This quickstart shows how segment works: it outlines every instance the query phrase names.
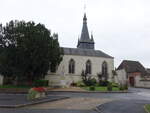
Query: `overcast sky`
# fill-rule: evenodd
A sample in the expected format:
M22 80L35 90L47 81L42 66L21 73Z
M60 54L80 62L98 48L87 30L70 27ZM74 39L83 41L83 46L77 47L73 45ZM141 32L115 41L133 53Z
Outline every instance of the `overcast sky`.
M20 20L30 21L31 20L37 23L41 23L46 25L45 26L53 32L57 32L59 35L59 41L61 46L66 47L76 47L78 38L81 33L83 13L84 13L84 1L86 1L86 9L89 32L93 32L95 43L96 49L101 50L106 53L114 57L115 57L115 66L117 67L123 59L140 61L145 67L150 67L150 7L150 0L0 0L0 23L5 24L5 23L15 19Z

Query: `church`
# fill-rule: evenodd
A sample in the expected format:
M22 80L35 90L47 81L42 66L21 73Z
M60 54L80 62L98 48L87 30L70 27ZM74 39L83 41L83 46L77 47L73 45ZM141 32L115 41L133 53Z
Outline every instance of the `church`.
M80 38L78 39L77 48L75 48L63 47L63 53L64 51L63 58L63 59L57 68L57 69L56 73L54 73L48 72L48 74L45 79L49 80L49 85L52 86L68 86L72 83L79 82L77 81L82 81L82 79L81 75L82 71L86 71L87 74L93 78L96 78L97 80L97 74L100 73L103 75L103 79L106 80L111 81L112 79L112 72L114 69L114 58L111 56L99 50L95 50L95 44L94 39L92 33L91 36L89 34L87 24L87 20L86 13L84 13L83 22L83 24Z

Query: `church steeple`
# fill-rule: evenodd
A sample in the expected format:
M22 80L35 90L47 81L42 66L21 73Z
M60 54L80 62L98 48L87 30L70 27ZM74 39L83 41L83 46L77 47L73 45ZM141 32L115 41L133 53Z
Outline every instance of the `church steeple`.
M83 25L82 29L81 36L78 42L77 48L88 49L94 49L94 43L93 34L90 40L90 38L87 25L87 20L86 13L84 13L83 21Z

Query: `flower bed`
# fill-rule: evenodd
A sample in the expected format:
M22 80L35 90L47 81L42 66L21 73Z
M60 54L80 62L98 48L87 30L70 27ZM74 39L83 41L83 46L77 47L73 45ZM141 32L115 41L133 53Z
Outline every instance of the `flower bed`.
M31 88L28 93L27 98L28 100L32 100L46 97L46 90L47 92L46 88L42 87L33 87L35 88Z

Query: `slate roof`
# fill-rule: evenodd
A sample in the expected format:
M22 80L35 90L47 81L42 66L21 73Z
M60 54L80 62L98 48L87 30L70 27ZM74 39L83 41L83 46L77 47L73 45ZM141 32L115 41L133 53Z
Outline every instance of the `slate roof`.
M137 61L125 60L118 66L117 70L121 69L125 69L127 73L138 72L140 72L144 74L146 73L146 71L144 67L141 63Z
M81 35L80 42L91 42L89 34L87 25L87 21L86 14L84 14L83 23L83 25Z
M91 38L90 38L87 25L87 19L86 14L85 12L83 19L83 25L80 39L78 41L77 48L86 49L94 49L95 48L94 45L94 43L95 45L94 40L92 35Z
M73 48L67 48L63 47L64 55L73 55L86 56L100 57L108 58L112 58L113 60L113 57L108 55L105 53L99 50L87 49Z

